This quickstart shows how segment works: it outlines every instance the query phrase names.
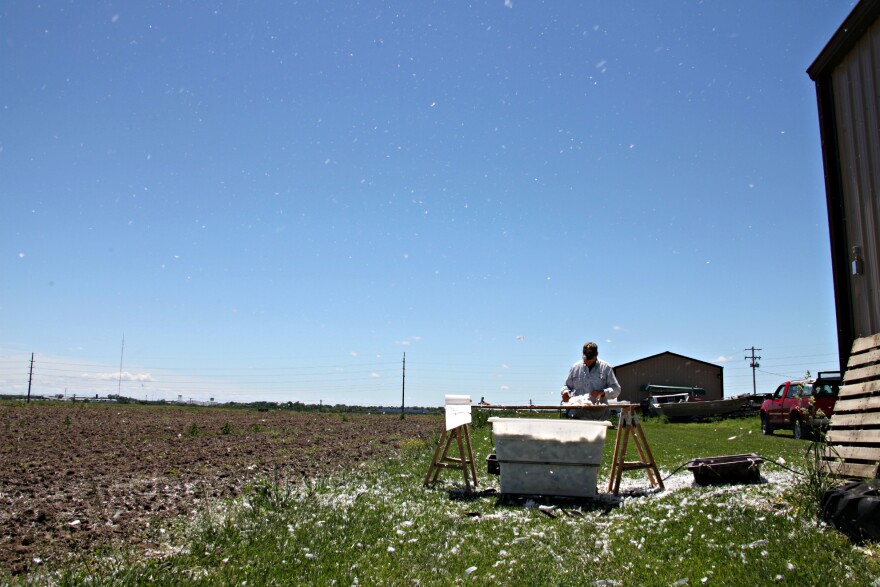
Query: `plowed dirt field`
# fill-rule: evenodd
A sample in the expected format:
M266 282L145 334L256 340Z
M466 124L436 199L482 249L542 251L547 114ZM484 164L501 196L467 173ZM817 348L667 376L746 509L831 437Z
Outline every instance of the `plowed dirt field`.
M442 417L408 415L403 421L396 415L337 414L173 406L152 406L86 403L28 404L0 403L0 567L17 575L35 565L56 562L69 553L95 549L109 541L124 541L150 549L150 536L171 518L191 516L206 502L239 495L249 482L261 477L284 482L298 482L393 453L405 439L429 439L442 429Z

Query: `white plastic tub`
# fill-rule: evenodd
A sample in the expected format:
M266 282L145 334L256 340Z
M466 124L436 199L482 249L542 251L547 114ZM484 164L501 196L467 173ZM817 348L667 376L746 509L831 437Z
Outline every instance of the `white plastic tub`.
M493 418L488 419L493 428L496 458L500 466L500 493L581 497L595 497L598 468L601 463L606 431L612 425L606 421L524 418Z

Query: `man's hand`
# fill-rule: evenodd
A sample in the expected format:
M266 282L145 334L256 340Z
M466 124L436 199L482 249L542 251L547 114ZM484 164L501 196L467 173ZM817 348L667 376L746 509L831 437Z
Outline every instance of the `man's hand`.
M594 402L599 402L603 397L604 399L605 394L604 390L594 390L589 393L590 400Z
M571 395L569 391L566 390L562 392L562 402L567 403L571 397Z

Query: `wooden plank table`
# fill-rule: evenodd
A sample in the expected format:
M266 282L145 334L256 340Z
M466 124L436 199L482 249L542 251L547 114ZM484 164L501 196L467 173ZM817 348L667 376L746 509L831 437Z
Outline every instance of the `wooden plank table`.
M474 405L473 409L492 410L573 410L602 411L612 409L621 411L620 420L618 424L608 490L618 496L623 472L627 470L634 470L645 469L651 486L664 489L664 484L637 416L636 411L640 406L636 404L615 403L617 404L583 405L496 405L492 404L484 405ZM630 438L635 446L639 457L639 461L625 461Z

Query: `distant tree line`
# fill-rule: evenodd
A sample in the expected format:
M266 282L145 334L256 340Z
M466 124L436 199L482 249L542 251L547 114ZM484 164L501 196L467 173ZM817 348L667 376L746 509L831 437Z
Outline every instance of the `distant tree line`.
M120 395L110 394L103 398L86 396L76 396L66 397L59 395L49 397L33 395L31 399L35 401L47 401L60 400L84 402L97 401L101 402L114 401L121 404L129 404L171 406L188 405L212 408L241 409L252 409L260 411L281 411L308 412L341 413L377 413L400 414L402 409L398 406L367 406L338 404L330 405L321 403L315 404L304 403L299 401L293 402L267 402L263 401L249 402L230 402L222 403L216 402L170 401L162 399L155 400L139 399ZM413 406L404 408L404 414L443 414L443 407L423 407ZM20 400L27 399L25 395L0 395L0 400Z
M304 403L299 401L293 402L276 402L257 401L253 402L199 403L200 406L217 407L232 409L254 409L260 411L285 411L308 412L343 413L401 413L400 407L384 406L369 406L338 404L333 405L320 403L316 404ZM114 396L118 403L136 403L146 405L179 405L186 402L171 402L164 400L147 401L119 396ZM422 407L415 406L403 408L405 414L443 414L443 407Z

